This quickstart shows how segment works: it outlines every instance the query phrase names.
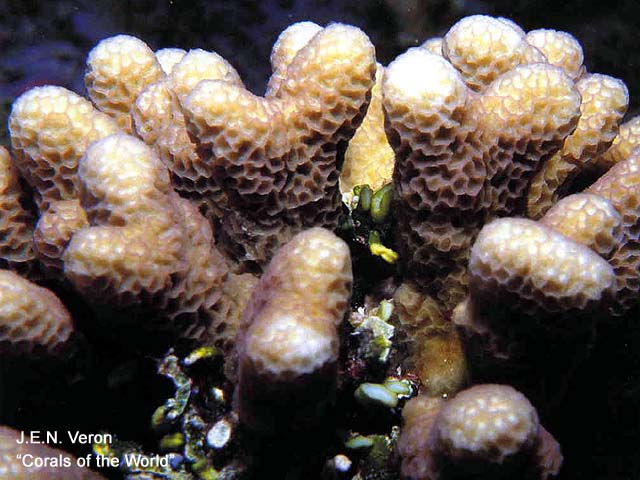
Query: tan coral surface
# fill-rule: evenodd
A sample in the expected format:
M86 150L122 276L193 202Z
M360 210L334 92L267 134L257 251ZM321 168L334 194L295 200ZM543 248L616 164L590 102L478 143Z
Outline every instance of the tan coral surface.
M459 393L450 401L445 403L436 421L435 448L448 457L454 459L480 458L493 462L501 463L506 457L524 449L531 448L537 438L539 425L538 415L534 407L524 395L513 388L505 385L477 385Z
M466 363L462 341L453 323L445 317L445 311L432 297L422 294L411 284L403 283L394 293L394 311L397 324L396 343L407 351L404 364L408 371L417 375L421 382L421 391L434 396L455 394L466 382Z
M0 270L0 353L18 354L43 353L55 353L61 349L73 332L73 324L69 313L59 299L50 291L35 284L12 272L5 270Z
M616 275L615 292L614 297L616 302L612 307L612 312L617 315L621 315L635 307L640 303L640 241L631 239L617 248L610 261Z
M376 74L376 82L372 90L371 99L367 113L362 123L349 143L345 154L345 158L340 177L340 188L343 194L349 192L357 185L369 185L373 190L377 190L387 183L391 182L394 167L395 155L388 142L384 129L384 115L382 107L382 96L381 87L384 75L384 67L378 63Z
M443 43L443 39L440 37L436 37L426 40L420 47L425 49L429 52L438 55L443 55L442 51Z
M224 260L213 246L213 234L207 221L185 200L179 198L171 188L168 172L155 153L141 141L133 137L121 134L111 136L92 144L80 165L81 199L91 226L75 232L63 256L65 275L83 295L102 304L121 307L136 305L151 309L166 326L173 326L184 336L199 337L213 332L216 344L226 341L224 320L217 312L228 270Z
M301 376L313 372L325 364L337 361L338 341L336 327L342 320L348 308L352 278L349 250L345 243L327 230L314 228L299 234L279 250L261 279L255 293L244 314L247 331L239 348L244 362L250 362L258 372L282 378Z
M476 65L474 44L468 36L480 28L483 62L488 62L491 82L477 87L481 92L475 93L466 85L473 73L455 70L459 63L428 52L424 49L411 49L388 66L383 84L383 107L385 112L387 137L396 154L394 181L400 200L399 223L401 252L411 273L418 281L436 291L453 272L463 272L475 236L486 220L498 216L524 214L527 189L533 177L548 158L561 148L565 139L576 127L580 114L580 94L569 77L560 68L544 63L529 64L515 54L523 41L523 34L504 21L482 17L471 17L452 27L450 40L458 61ZM464 290L464 274L458 274L460 288ZM495 50L489 47L496 41ZM496 65L489 63L495 57Z
M610 148L599 157L596 160L597 167L604 173L615 164L629 157L634 148L640 146L640 116L637 116L620 125L618 134L613 141Z
M198 150L204 161L214 168L217 182L229 198L224 217L223 239L236 258L264 266L275 250L299 231L312 226L335 227L340 213L340 194L338 186L338 169L346 144L363 118L374 82L375 70L374 49L366 35L357 28L334 23L315 35L296 55L287 69L287 80L266 97L257 97L238 85L221 81L202 81L182 103L189 131L200 143Z
M438 479L436 461L433 455L431 430L444 402L442 398L438 397L434 398L427 395L420 395L407 401L402 411L403 423L403 428L398 439L397 449L401 459L401 472L404 478L414 480L433 480Z
M178 48L164 48L156 51L155 54L156 58L165 74L168 75L170 74L173 68L184 56L187 52L185 50Z
M481 15L476 15L463 18L451 27L444 37L442 48L443 54L462 75L469 87L475 91L481 91L498 77L520 64L543 62L547 61L543 54L527 42L521 29L511 22L506 22L502 19Z
M24 206L28 204L28 199L20 184L20 177L9 153L5 148L0 146L0 266L16 271L28 277L34 275L37 268L35 264L35 254L33 250L32 237L35 219L33 213Z
M133 133L133 124L130 112L138 94L148 85L158 80L164 76L163 70L153 51L141 40L128 35L119 35L102 40L90 52L87 59L87 70L85 74L85 83L89 96L95 105L102 111L115 118L120 128L127 133Z
M12 147L16 164L20 172L34 190L39 208L44 211L52 201L77 199L77 182L76 173L79 160L85 152L90 143L118 131L117 125L111 118L95 109L90 102L74 93L61 87L46 86L29 89L14 102L9 120Z
M557 203L540 219L541 223L554 229L569 238L590 248L605 258L609 258L614 250L622 241L623 236L622 227L622 218L610 201L597 195L586 193L581 193L566 197Z
M238 342L239 368L239 382L236 390L240 420L254 426L273 422L266 416L278 397L278 390L285 391L298 388L314 390L321 385L318 401L325 402L331 394L331 385L335 383L339 344L337 328L342 321L349 307L352 279L350 252L346 244L329 231L318 227L300 233L278 250L258 284L243 316L243 323L246 329L240 336Z
M607 198L622 217L623 239L614 252L611 259L616 275L613 311L618 314L623 313L639 303L640 286L638 265L640 254L640 148L636 148L631 153L628 158L617 163L603 176L587 189L587 192L596 194Z
M412 49L389 64L383 83L383 107L385 112L387 137L396 154L394 182L400 200L399 225L402 237L401 252L415 276L427 280L431 277L446 273L466 263L469 248L479 221L478 215L483 199L483 188L487 173L478 133L478 119L472 112L472 95L460 76L446 60L423 49Z
M525 219L507 218L496 220L484 227L473 247L469 264L472 295L476 298L482 297L489 304L492 299L505 303L513 302L510 308L523 312L545 311L550 312L574 309L585 309L595 305L612 285L614 278L612 267L592 250L569 239L556 231L537 222Z
M531 31L526 34L526 42L535 47L544 54L548 62L552 65L560 67L574 80L576 80L585 73L585 67L583 66L584 58L582 48L577 39L570 34L565 32L547 29L539 29Z
M580 109L580 119L576 128L565 140L561 150L554 155L538 172L532 181L527 196L527 215L531 218L538 219L566 192L571 192L573 182L582 172L594 170L595 159L603 153L610 146L618 132L618 126L627 109L629 98L627 89L622 81L605 75L589 74L577 81L576 86L582 98Z
M275 94L280 87L281 83L286 80L287 70L289 66L299 51L308 44L315 35L322 30L322 27L312 22L305 21L295 23L286 28L279 36L272 48L270 59L273 72L269 80L266 96Z
M637 240L640 239L640 148L636 148L625 160L617 163L585 191L605 197L610 201L622 217L625 237Z
M420 395L408 401L403 410L404 425L398 440L398 452L401 458L401 471L404 478L414 480L434 480L452 478L463 478L475 471L494 472L491 467L502 466L502 473L510 473L512 478L534 478L545 479L558 474L563 459L557 442L539 423L537 411L524 395L510 386L494 384L480 384L462 391L449 400Z
M48 275L54 278L62 276L64 267L62 259L64 251L75 232L89 225L86 214L78 200L65 200L51 203L49 209L40 216L33 233L33 247L38 259L46 269Z
M197 151L197 145L188 134L184 117L180 104L201 80L221 80L243 85L237 73L230 64L216 53L196 49L188 51L174 67L168 76L150 85L140 92L132 108L132 114L137 134L149 145L155 148L163 162L171 172L173 185L177 192L197 205L202 213L210 219L220 218L226 200L224 194L213 178L213 167L201 159Z
M573 132L580 118L581 96L574 84L560 68L541 63L516 67L499 78L489 86L480 99L479 113L484 128L483 141L484 145L498 145L491 148L488 170L490 209L494 214L503 215L524 214L527 188L534 176L548 158L561 148L566 137Z

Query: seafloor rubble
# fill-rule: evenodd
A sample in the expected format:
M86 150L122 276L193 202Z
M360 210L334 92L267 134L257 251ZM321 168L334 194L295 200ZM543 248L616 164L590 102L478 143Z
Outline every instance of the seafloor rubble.
M569 34L552 30L525 31L507 19L475 16L458 21L446 34L407 51L385 67L376 62L375 49L364 31L344 24L295 23L280 35L271 55L273 73L263 97L248 92L232 65L213 51L172 49L153 51L140 39L121 35L103 40L88 54L85 78L88 99L54 85L32 88L15 100L8 120L12 152L1 149L0 348L4 378L0 474L13 479L89 478L166 479L310 478L353 479L550 478L559 474L564 457L546 413L563 400L568 380L592 350L599 325L637 313L640 297L640 154L637 118L622 123L630 99L623 81L585 70L581 45ZM115 442L65 446L79 458L90 449L96 470L23 464L24 455L76 457L34 444L16 449L14 428L103 431L116 435Z

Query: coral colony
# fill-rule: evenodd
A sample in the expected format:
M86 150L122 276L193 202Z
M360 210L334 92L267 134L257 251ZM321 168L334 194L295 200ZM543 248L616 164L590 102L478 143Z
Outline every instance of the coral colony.
M366 34L351 25L296 23L280 34L271 56L273 73L263 97L250 93L233 67L213 51L152 50L141 40L123 34L102 41L88 54L85 81L89 99L57 86L35 87L15 99L9 119L11 152L0 148L0 260L0 350L6 358L72 359L83 337L80 322L124 343L134 337L141 352L161 344L158 372L173 382L174 396L148 400L158 407L150 420L159 456L125 438L93 442L93 467L109 466L98 473L82 466L81 458L49 445L18 443L20 431L0 427L0 477L12 479L89 479L117 473L129 479L253 479L275 468L275 477L352 479L547 478L558 475L563 459L559 444L541 424L550 384L557 385L568 372L541 377L535 366L551 355L569 369L587 354L597 320L623 315L638 306L640 283L640 147L640 123L637 118L620 125L629 103L626 85L613 77L585 71L581 46L567 33L549 30L524 31L508 19L474 16L460 20L443 36L408 50L385 67L376 62L375 50ZM85 302L92 314L81 322L72 317L70 302ZM24 463L25 456L59 460Z

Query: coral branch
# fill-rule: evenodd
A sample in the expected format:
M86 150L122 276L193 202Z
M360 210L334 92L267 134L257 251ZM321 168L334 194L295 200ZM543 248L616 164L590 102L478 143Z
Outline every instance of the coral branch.
M182 103L190 133L199 140L198 151L204 161L214 168L216 182L227 195L229 204L225 214L223 231L228 248L242 261L264 265L275 249L303 229L314 226L336 227L340 209L338 174L346 145L365 114L374 82L375 62L373 47L366 36L359 29L335 23L318 32L295 56L287 68L286 79L271 87L266 97L257 97L238 85L222 81L202 81Z
M58 298L50 291L34 284L12 272L0 269L0 353L18 354L45 353L53 354L59 351L69 339L73 331L73 327L70 315Z
M408 402L403 411L404 427L398 442L398 450L402 459L401 470L404 478L414 480L443 480L451 478L464 478L482 473L483 477L497 475L513 478L535 478L544 479L558 474L562 459L558 444L540 424L536 410L522 393L506 385L482 384L464 390L448 401L420 396Z
M350 254L346 244L327 230L314 228L299 234L278 250L258 284L243 316L245 328L238 341L239 363L239 378L236 393L236 405L241 420L254 428L262 430L276 430L282 428L301 428L314 419L315 415L332 397L332 392L335 387L339 342L337 327L342 321L348 309L352 279ZM291 401L297 406L291 411ZM297 420L290 420L293 414Z

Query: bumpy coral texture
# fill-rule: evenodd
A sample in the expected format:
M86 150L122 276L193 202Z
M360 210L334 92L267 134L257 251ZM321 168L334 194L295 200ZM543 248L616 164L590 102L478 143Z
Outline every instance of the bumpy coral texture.
M580 96L571 79L559 68L545 63L544 57L538 50L528 44L522 31L503 19L475 16L460 21L444 37L443 56L431 54L425 49L412 49L399 57L388 67L383 85L383 104L387 120L386 129L389 140L396 154L394 180L401 202L399 225L402 251L408 263L408 270L422 282L437 289L447 275L463 271L475 236L487 218L524 213L524 197L531 179L548 158L560 148L566 136L574 130L579 119ZM464 275L457 276L463 282Z
M609 258L615 249L623 240L622 223L622 218L611 202L601 196L585 193L581 193L566 197L554 205L541 219L541 223L554 229L569 238L590 248L605 258Z
M559 352L578 337L588 336L596 314L603 313L615 282L615 274L611 265L594 251L539 222L520 218L502 218L494 221L484 227L473 246L469 263L469 296L453 310L453 321L462 327L472 349L477 343L485 350L487 359L510 359L515 364L519 358L541 354L534 339L553 338L555 351ZM579 222L588 212L588 206L586 212L582 212L566 222ZM597 235L584 227L582 241ZM569 207L559 210L569 216L574 212Z
M198 153L204 161L213 168L216 182L228 197L221 234L228 249L241 261L264 265L276 249L299 231L312 226L335 227L340 213L339 169L346 145L364 116L374 82L375 72L374 49L366 35L355 27L333 24L319 32L297 53L287 68L286 81L265 97L257 97L238 85L223 81L202 81L182 103L190 133L199 140Z
M589 74L579 80L575 85L582 97L580 119L575 131L567 137L561 150L552 157L535 176L529 189L527 201L527 215L531 218L538 219L561 197L571 192L573 183L580 175L593 170L595 159L603 153L611 144L618 131L618 125L627 110L629 99L627 88L620 80L605 75Z
M171 191L167 173L154 153L133 137L115 135L93 144L81 162L78 175L82 184L82 203L86 208L90 223L102 226L81 230L75 234L65 254L65 263L67 275L81 292L98 296L121 297L122 302L130 301L143 291L151 295L169 287L171 275L179 269L181 243L178 214L169 201Z
M40 216L33 233L33 246L38 259L43 266L48 276L54 278L60 277L63 272L63 265L62 256L73 234L79 230L89 225L86 214L78 200L67 200L52 203L47 211Z
M463 385L466 379L466 365L462 343L455 325L445 318L442 306L430 296L421 294L413 285L404 283L394 293L394 314L397 322L396 343L407 350L404 362L406 368L418 376L421 382L421 391L434 396L455 394Z
M394 180L401 202L400 227L404 242L403 253L409 261L409 268L418 276L426 279L465 263L473 234L477 228L478 220L473 214L480 209L481 194L486 176L486 167L482 160L482 148L477 133L477 118L470 114L471 95L460 76L446 60L421 49L412 49L397 59L388 67L383 84L383 103L387 120L387 135L396 155Z
M154 312L160 322L178 329L183 336L204 337L211 331L217 344L226 343L225 320L218 315L223 285L227 278L227 268L223 258L212 246L213 236L209 224L189 202L177 196L171 187L168 172L155 153L140 140L121 134L108 137L91 145L81 162L78 174L81 187L81 202L86 211L91 226L75 232L63 256L65 275L82 294L100 303L107 303L121 307L132 305L144 306Z
M340 176L340 189L343 194L351 192L354 186L366 184L375 190L390 182L393 169L394 154L388 143L384 130L384 118L381 102L381 85L384 74L384 68L381 64L377 64L375 84L371 92L371 98L366 116L349 142L344 158L344 162ZM286 78L287 69L297 54L322 28L313 22L299 22L289 27L282 32L272 50L271 59L273 73L269 81L266 96L274 94Z
M508 459L518 456L523 460L505 468L514 468L513 478L527 477L544 479L558 474L562 459L558 444L540 424L536 410L524 395L508 385L481 384L462 391L447 402L421 395L408 402L403 411L404 426L398 441L398 450L402 459L401 470L404 478L415 480L430 480L465 477L460 475L471 465L484 465L483 472L491 465L497 466L505 464Z
M603 196L611 202L622 218L623 232L623 240L614 252L610 261L614 266L616 274L616 281L614 297L615 303L612 308L615 313L621 313L638 304L638 298L640 291L640 272L638 268L638 261L640 241L640 147L631 152L628 158L614 165L611 169L589 188L587 192Z
M0 267L16 271L28 277L37 278L38 267L35 263L35 255L32 243L33 226L35 221L33 213L26 207L28 199L21 188L19 175L7 150L0 146Z
M539 422L536 410L525 396L511 387L504 385L478 385L461 392L444 405L436 421L435 439L436 449L449 458L454 459L478 458L500 463L507 457L521 450L531 448L538 434Z
M281 397L266 398L280 386L284 390L306 382L323 385L335 383L339 344L337 329L349 307L352 279L350 253L346 244L329 231L319 228L312 228L296 235L293 239L279 249L260 280L243 315L244 330L238 339L239 375L237 394L241 419L246 422L256 424L256 409L263 409L265 402L276 401ZM330 392L326 389L319 397L326 397Z
M610 200L618 212L622 215L625 237L636 240L640 239L640 147L631 152L627 159L614 165L609 171L588 188L587 192L602 196Z
M189 136L180 103L201 80L219 80L233 83L241 86L242 82L233 67L216 53L198 49L187 52L172 68L168 75L145 88L138 96L132 109L136 131L146 143L154 147L171 173L173 186L180 195L193 201L203 214L212 220L221 216L226 199L225 195L215 182L211 165L201 160L197 151L197 145Z
M502 19L478 15L464 18L455 24L443 38L442 53L461 74L471 89L475 91L481 91L502 74L521 64L547 61L542 53L528 43L521 30L512 23L506 22Z
M560 67L574 80L579 79L585 72L585 68L583 65L584 57L581 45L573 36L565 32L546 29L539 29L528 32L526 36L526 42L536 48L543 53L547 61L552 65Z
M14 102L9 120L12 147L16 164L21 174L34 190L36 201L41 211L46 210L52 201L77 199L77 182L76 173L79 160L90 143L118 131L116 123L108 116L96 110L89 101L61 87L46 86L33 88L22 95Z
M615 292L614 296L616 301L611 310L615 315L621 315L633 308L638 306L640 297L640 241L632 239L619 246L610 260L612 266L616 275Z
M343 194L351 191L354 186L366 184L376 191L385 184L391 182L395 159L395 155L388 142L384 129L384 116L382 108L382 96L381 87L384 75L384 67L378 63L376 74L376 82L372 91L371 101L364 120L349 143L340 177L340 187Z
M167 303L163 308L179 325L185 336L197 339L201 342L213 344L221 348L226 353L230 352L235 344L237 334L240 324L240 316L249 299L249 295L257 280L250 274L238 275L229 273L225 258L214 245L213 233L207 220L186 200L179 198L176 202L184 219L185 231L188 240L185 244L187 271L175 279L173 288L166 298Z
M51 354L59 351L69 338L73 331L73 327L70 315L62 303L51 291L33 284L15 273L5 270L0 270L0 352L14 354L47 353Z
M0 426L0 477L9 480L104 480L102 476L88 469L78 467L74 456L64 451L52 448L46 445L21 443L21 432L5 426ZM69 462L69 467L62 466L26 467L24 463L35 463L36 459L54 459L59 462L65 459Z
M468 273L466 265L457 267L446 275L435 280L432 285L433 289L437 291L436 296L446 310L450 311L465 298L468 288Z
M615 164L629 157L634 148L640 146L640 116L637 116L620 125L618 134L613 141L610 148L595 160L595 167L599 173L603 173L610 169Z
M322 30L322 27L312 22L305 21L296 23L286 28L279 36L272 49L270 60L273 72L269 80L266 92L266 96L276 93L282 82L286 80L287 70L289 66L299 51L306 46L315 35Z
M342 320L348 308L352 278L349 249L344 242L325 229L313 228L299 234L279 250L262 277L244 315L247 330L239 347L243 361L250 361L258 371L283 378L300 376L314 371L326 363L335 362L337 358L338 341L336 327Z
M102 111L115 118L120 128L127 133L133 133L133 124L130 112L138 95L145 87L161 78L164 74L161 66L152 50L142 41L134 37L126 35L119 35L102 41L92 49L87 58L87 71L85 75L85 83L89 96L95 105Z
M493 299L503 304L513 302L511 308L526 313L564 311L574 309L584 310L596 304L613 284L613 271L607 262L590 249L571 240L552 229L527 219L507 218L496 220L484 227L473 247L469 264L471 293L476 298L482 297L488 304Z
M565 139L576 127L580 114L580 93L562 70L545 64L534 64L517 67L502 76L489 86L481 97L479 114L484 126L483 143L497 142L497 146L490 147L488 169L490 186L488 190L491 203L490 210L496 215L524 214L526 190L536 172L562 145Z

